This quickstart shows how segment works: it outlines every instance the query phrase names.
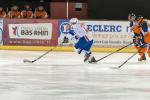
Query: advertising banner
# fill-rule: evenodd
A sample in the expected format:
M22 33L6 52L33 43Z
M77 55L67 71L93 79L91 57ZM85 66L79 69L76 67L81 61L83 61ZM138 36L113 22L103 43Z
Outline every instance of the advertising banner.
M60 45L67 46L72 45L71 39L70 41L69 38L67 36L66 24L68 24L69 20L59 20L58 23L58 44Z
M5 33L3 37L4 37L4 45L11 45L28 46L54 46L58 44L58 38L57 34L58 20L38 19L19 19L15 20L9 19L5 19L4 24L4 29L5 27L4 33Z
M87 25L88 30L92 32L93 33L94 41L94 46L99 47L119 47L129 44L131 41L132 43L132 33L129 26L129 22L127 21L80 21L80 23L82 23L86 25ZM68 21L69 20L59 20L59 30L58 32L59 36L59 40L63 39L66 33L64 32L66 32L65 25ZM71 43L70 41L69 43Z
M4 20L0 19L0 45L3 45L3 41L2 37L3 31L3 21Z
M51 39L52 33L52 24L50 23L34 23L32 24L8 24L9 30L9 37L12 39L43 39L43 40L47 39L47 40Z
M87 25L88 29L88 30L92 32L94 37L94 46L101 47L119 47L130 43L131 41L132 43L132 33L129 26L129 22L127 21L82 21L82 23L85 23Z

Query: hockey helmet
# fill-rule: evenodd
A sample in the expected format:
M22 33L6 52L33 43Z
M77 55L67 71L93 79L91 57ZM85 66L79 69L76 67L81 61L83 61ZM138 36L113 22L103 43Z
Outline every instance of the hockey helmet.
M138 15L136 18L136 22L137 20L140 24L143 20L143 16L142 15Z
M80 21L76 18L71 18L69 22L71 24L76 24Z
M135 20L136 16L134 13L130 13L128 16L128 20L132 21Z

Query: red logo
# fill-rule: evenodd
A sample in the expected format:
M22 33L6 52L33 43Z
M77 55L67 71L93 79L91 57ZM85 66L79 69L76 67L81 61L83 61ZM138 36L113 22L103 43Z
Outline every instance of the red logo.
M12 27L13 31L13 33L16 37L17 33L17 25L16 27Z

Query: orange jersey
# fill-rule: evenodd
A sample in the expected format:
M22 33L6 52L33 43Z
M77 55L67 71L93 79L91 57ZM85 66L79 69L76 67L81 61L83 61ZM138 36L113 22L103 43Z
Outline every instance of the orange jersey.
M9 11L8 15L10 19L11 18L20 18L21 17L21 13L18 11Z
M145 19L146 23L147 21L148 31L147 29L148 32L144 34L145 38L144 39L146 43L150 43L150 20Z
M43 11L36 11L34 15L35 18L48 18L47 12Z
M141 29L142 31L141 27L137 26L138 25L133 25L131 28L134 33L137 34L141 34Z
M0 18L5 18L6 17L6 13L7 12L3 11L1 12L0 13Z
M24 18L33 18L33 13L34 12L30 11L23 10L21 13L21 17Z
M150 43L150 24L149 20L144 20L142 24L141 23L142 31L143 35L144 33L144 39L145 43Z
M144 35L144 39L145 43L150 43L150 33L148 33Z

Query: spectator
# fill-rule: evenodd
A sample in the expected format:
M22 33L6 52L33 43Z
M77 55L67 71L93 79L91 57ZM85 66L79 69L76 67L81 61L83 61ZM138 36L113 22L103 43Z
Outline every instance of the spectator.
M24 9L21 13L21 17L24 18L33 18L33 13L31 8L30 5L26 5L25 4Z
M6 13L3 8L4 7L0 7L0 18L6 18Z
M21 18L21 14L19 10L19 7L15 5L15 7L14 5L11 9L11 11L9 11L8 16L10 18Z
M34 16L36 18L45 18L43 19L48 18L48 15L46 11L45 11L43 6L38 6L35 11Z

